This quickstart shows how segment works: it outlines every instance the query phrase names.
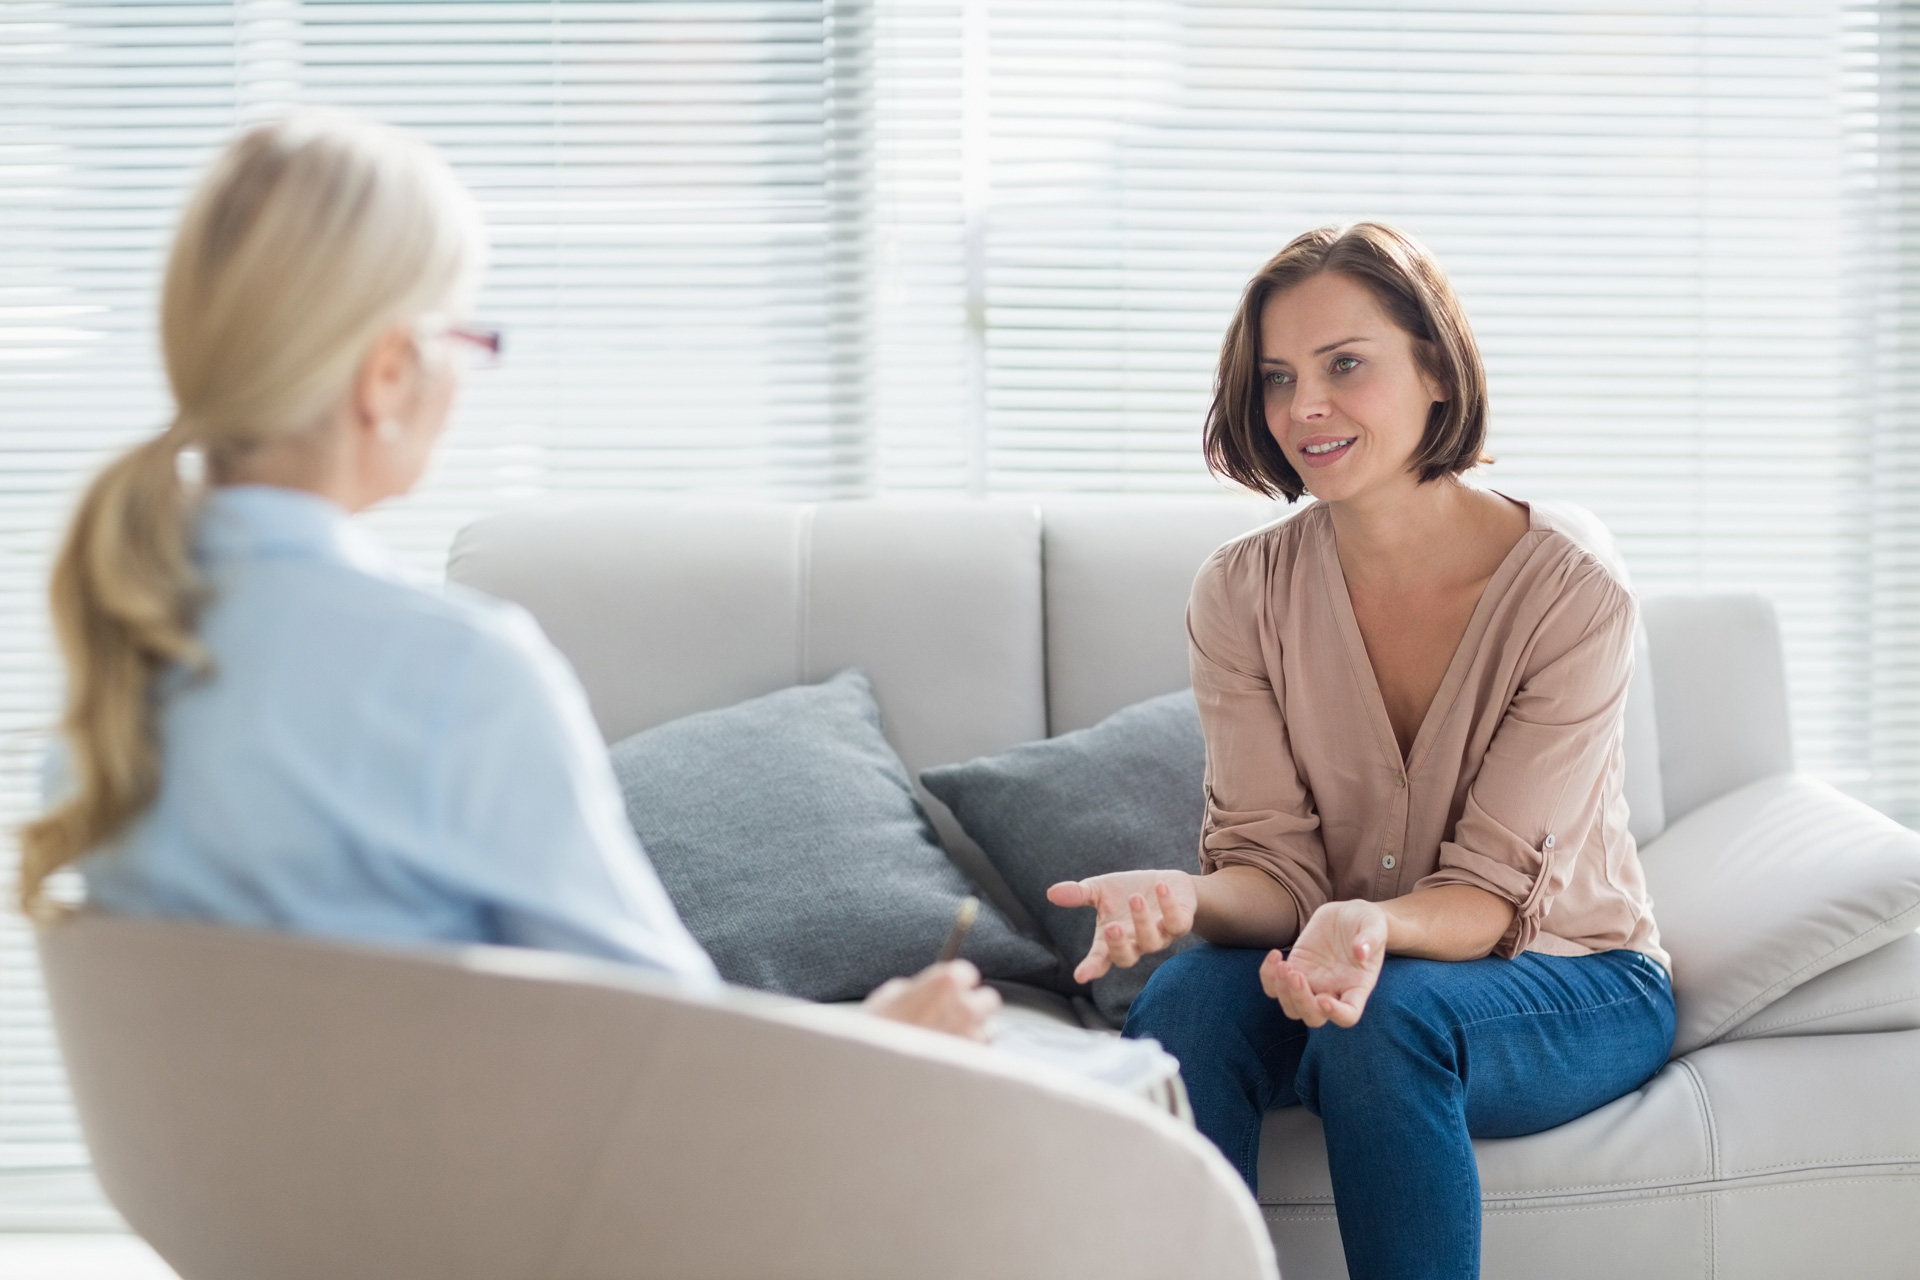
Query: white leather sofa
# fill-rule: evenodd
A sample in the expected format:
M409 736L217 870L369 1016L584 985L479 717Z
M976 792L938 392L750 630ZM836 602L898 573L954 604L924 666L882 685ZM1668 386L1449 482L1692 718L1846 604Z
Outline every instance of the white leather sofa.
M1016 504L638 505L536 508L483 521L461 535L450 559L451 578L527 606L577 668L610 741L657 722L861 664L871 674L891 738L912 771L1092 724L1125 705L1187 684L1184 605L1194 571L1215 545L1283 512L1263 503L1222 500ZM1484 1274L1489 1280L1920 1276L1920 944L1911 919L1903 936L1847 920L1863 946L1900 940L1797 985L1786 979L1746 1007L1682 1007L1682 1037L1715 1041L1677 1059L1642 1090L1557 1131L1478 1145L1485 1210ZM1657 909L1721 858L1738 858L1755 825L1804 828L1815 845L1887 826L1862 806L1794 774L1781 657L1771 611L1753 598L1686 598L1645 602L1648 650L1629 700L1628 788ZM1296 1107L1271 1114L1262 1144L1259 1199L1287 1280L1345 1276L1317 1120ZM1669 923L1677 967L1712 967L1715 920Z
M378 1246L396 1274L509 1276L546 1257L554 1275L1250 1275L1272 1268L1243 1190L1200 1140L1140 1105L917 1037L755 1001L699 1010L601 968L553 958L401 957L184 927L84 920L42 933L49 984L87 1135L114 1203L192 1280L248 1275L347 1275ZM1735 946L1743 920L1786 908L1749 883L1752 857L1808 860L1874 840L1907 858L1920 840L1793 770L1778 644L1769 610L1752 598L1648 600L1647 651L1629 701L1628 789L1656 901L1681 973L1683 1053L1643 1089L1557 1131L1480 1144L1488 1280L1920 1276L1920 942L1902 922L1808 908L1823 959L1746 990L1725 981L1768 961ZM576 666L607 738L860 665L870 674L894 744L913 771L1095 723L1124 705L1186 685L1184 603L1193 572L1214 545L1278 513L1264 504L1226 500L974 504L628 504L534 507L476 523L453 548L451 578L526 606ZM1259 1210L1287 1280L1344 1276L1318 1123L1297 1107L1270 1115L1262 1145ZM937 805L929 805L955 857L1004 901L1004 888ZM1064 997L1034 992L1023 1003L1065 1020L1082 1016ZM1072 1175L1094 1190L1061 1198L1056 1183ZM416 1194L413 1220L380 1206ZM265 1139L249 1133L241 1114L275 1126ZM1717 876L1748 889L1703 894ZM517 1168L516 1141L539 1154Z

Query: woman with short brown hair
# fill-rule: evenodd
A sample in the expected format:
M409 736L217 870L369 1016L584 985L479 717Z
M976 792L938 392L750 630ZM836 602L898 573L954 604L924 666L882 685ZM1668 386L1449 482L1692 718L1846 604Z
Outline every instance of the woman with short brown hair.
M1466 316L1442 270L1417 242L1386 225L1364 223L1299 236L1255 275L1226 334L1205 449L1212 469L1264 493L1317 499L1301 513L1225 545L1200 570L1189 609L1193 683L1208 744L1200 875L1135 871L1054 886L1056 904L1097 908L1101 927L1076 976L1085 981L1194 932L1206 941L1162 964L1132 1008L1126 1034L1157 1037L1180 1061L1199 1125L1254 1186L1263 1112L1298 1102L1322 1118L1348 1271L1355 1280L1477 1276L1481 1203L1471 1137L1518 1136L1564 1123L1640 1085L1665 1062L1673 1034L1673 997L1623 800L1622 718L1636 623L1636 601L1592 520L1513 500L1458 478L1485 457L1485 376Z

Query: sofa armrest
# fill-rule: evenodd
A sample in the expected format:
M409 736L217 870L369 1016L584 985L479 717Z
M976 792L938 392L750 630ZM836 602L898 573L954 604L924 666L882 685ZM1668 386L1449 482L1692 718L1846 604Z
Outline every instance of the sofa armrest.
M1835 967L1906 935L1920 925L1920 835L1805 774L1780 774L1746 785L1687 814L1641 852L1663 944L1672 956L1677 1013L1675 1057L1714 1041L1794 989Z

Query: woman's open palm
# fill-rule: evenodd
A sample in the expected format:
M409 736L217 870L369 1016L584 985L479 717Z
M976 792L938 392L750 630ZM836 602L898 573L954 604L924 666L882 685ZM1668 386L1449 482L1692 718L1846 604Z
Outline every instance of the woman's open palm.
M1164 949L1192 930L1197 899L1191 876L1181 871L1142 870L1107 874L1082 880L1056 883L1048 889L1048 898L1054 905L1068 908L1093 907L1097 913L1095 935L1088 954L1074 970L1074 981L1086 983L1106 974L1112 966L1129 967L1143 957Z
M1386 949L1387 919L1378 904L1361 900L1327 903L1315 911L1288 955L1273 951L1261 965L1262 989L1278 1000L1285 1014L1313 1028L1330 1022L1343 1027L1357 1023L1380 972Z

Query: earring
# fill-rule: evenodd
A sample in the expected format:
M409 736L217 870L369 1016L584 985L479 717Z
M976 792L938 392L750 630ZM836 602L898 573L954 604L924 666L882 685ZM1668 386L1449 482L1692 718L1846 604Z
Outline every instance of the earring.
M398 440L401 434L399 421L391 418L383 418L375 425L374 434L379 441L386 444L392 444Z

